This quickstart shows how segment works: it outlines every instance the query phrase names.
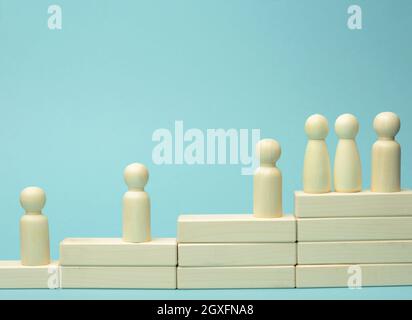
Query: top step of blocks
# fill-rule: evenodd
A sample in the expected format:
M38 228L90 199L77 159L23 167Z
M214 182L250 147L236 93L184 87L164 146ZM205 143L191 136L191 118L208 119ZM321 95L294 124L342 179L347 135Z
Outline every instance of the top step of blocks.
M295 191L295 216L301 218L314 218L337 217L381 217L412 216L412 190L402 190L404 191L392 193L374 193L369 191L365 191L357 193L338 193L334 192L321 194L311 194L300 191Z
M178 218L178 243L241 243L250 242L254 243L265 242L296 242L296 219L292 216L285 216L278 218L256 218L250 214L212 214L208 215L183 215Z

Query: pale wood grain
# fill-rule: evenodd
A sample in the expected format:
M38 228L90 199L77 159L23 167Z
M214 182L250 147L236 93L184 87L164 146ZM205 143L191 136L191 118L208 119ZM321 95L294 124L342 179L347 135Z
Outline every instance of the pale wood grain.
M297 218L297 227L298 241L340 241L363 240L412 240L412 217L351 217L347 218Z
M325 242L298 242L298 264L345 264L362 263L366 264L383 263L412 263L412 241L359 241Z
M192 267L236 266L263 266L286 265L296 265L296 243L221 243L205 244L201 243L199 244L179 244L178 251L178 256L179 266Z
M141 243L129 243L117 238L69 238L61 242L60 247L60 263L64 266L177 266L177 243L175 238L165 238L153 239L152 241Z
M348 273L349 269L352 265L298 265L296 268L296 288L308 288L343 287L348 287L348 279L354 273ZM412 264L363 264L359 265L361 272L361 285L366 287L369 286L397 286L412 285Z
M178 267L178 289L213 289L236 288L295 288L295 266L256 266L254 267Z
M176 289L176 267L109 267L61 267L61 278L62 288L80 288L133 289Z
M261 242L296 242L296 219L292 216L284 216L280 218L256 218L252 215L244 214L222 215L183 215L178 218L178 243L213 243L230 242L234 243Z
M369 217L374 216L378 217L387 216L412 216L412 190L403 190L405 191L390 193L374 193L369 191L365 191L357 193L338 193L334 192L322 194L310 194L299 191L295 191L295 213L296 217L305 218L342 217Z
M23 266L20 261L0 261L0 288L4 288L15 289L19 288L26 289L36 289L34 288L42 289L49 288L49 279L51 275L55 273L55 279L57 280L56 287L59 287L58 263L54 262L48 265L42 266Z

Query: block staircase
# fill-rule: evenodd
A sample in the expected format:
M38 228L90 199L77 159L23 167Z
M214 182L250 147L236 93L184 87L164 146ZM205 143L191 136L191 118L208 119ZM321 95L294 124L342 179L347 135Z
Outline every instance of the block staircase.
M20 261L0 261L0 288L51 288L51 275L58 275L58 287L65 288L204 289L239 288L277 288L348 287L353 276L359 276L361 286L379 286L412 285L412 191L406 190L398 193L373 193L366 191L353 194L336 193L316 194L295 193L295 215L286 215L280 218L261 219L247 214L201 215L183 215L179 217L177 239L156 239L143 243L129 243L113 238L71 238L63 240L60 245L60 261L43 266L23 266Z

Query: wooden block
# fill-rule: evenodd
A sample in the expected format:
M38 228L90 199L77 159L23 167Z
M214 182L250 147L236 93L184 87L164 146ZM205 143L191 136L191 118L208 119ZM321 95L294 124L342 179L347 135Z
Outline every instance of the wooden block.
M352 265L298 265L296 268L296 288L303 288L340 287L348 287L348 283L349 277L354 273L348 273L349 269ZM412 285L412 264L362 264L359 265L361 272L361 282L362 286L395 286Z
M60 263L64 266L177 266L177 244L176 239L172 238L154 239L152 241L144 243L127 243L117 238L93 238L85 239L73 238L62 241L60 245Z
M82 288L131 289L176 289L176 267L70 267L66 266L61 268L61 280L62 288Z
M58 263L56 262L43 266L23 266L20 261L0 261L0 288L5 289L48 289L46 288L54 289L59 287L59 270Z
M214 289L247 288L295 288L295 266L255 266L253 267L178 267L177 273L178 285L178 289Z
M412 241L363 241L333 242L298 242L298 264L360 264L389 263L412 263Z
M335 241L380 240L412 240L412 217L351 217L349 218L298 218L297 223L297 227L298 241Z
M284 216L280 218L272 218L268 219L260 218L256 218L252 215L242 214L236 214L232 215L227 214L223 215L183 215L178 218L178 243L234 243L257 242L296 242L296 219L292 216Z
M259 266L292 265L296 265L296 243L218 243L208 244L199 243L195 244L179 244L178 251L178 256L179 266L186 267L212 267L235 266Z
M412 216L412 190L404 190L404 191L393 193L374 193L367 191L356 193L338 193L334 192L323 194L310 194L299 191L295 192L295 213L296 217L305 218L343 217L368 217L373 216L377 217L388 216Z

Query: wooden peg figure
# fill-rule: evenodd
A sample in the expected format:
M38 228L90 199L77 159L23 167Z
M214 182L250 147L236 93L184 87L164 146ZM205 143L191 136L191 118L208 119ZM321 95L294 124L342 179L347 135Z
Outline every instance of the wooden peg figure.
M28 187L23 190L20 195L20 201L21 205L25 211L25 213L20 220L20 231L21 253L21 263L25 266L40 266L50 264L50 252L49 237L48 218L42 214L42 210L45 206L46 198L44 191L40 188L36 187Z
M329 132L328 121L324 116L317 114L308 117L305 126L305 131L309 140L306 149L304 160L303 185L304 192L309 193L327 193L331 191L331 170L329 154L325 140Z
M378 135L378 139L373 146L372 151L372 164L371 187L371 192L379 192L388 193L401 191L400 180L401 182L401 148L395 137L399 132L401 125L399 117L394 112L385 112L378 114L374 121L374 129Z
M281 147L277 141L270 139L263 139L257 145L257 155L260 160L260 166L256 171L254 175L254 216L258 218L274 218L281 217L283 213L282 208L282 175L280 170L275 166L281 154Z
M339 140L336 150L334 168L334 184L336 192L351 193L360 192L362 189L362 181L361 162L355 138L359 130L359 123L355 116L349 114L345 114L338 117L335 124L335 130Z
M144 165L138 163L134 163L128 166L127 166L124 172L124 178L127 185L128 189L123 198L123 239L125 242L138 243L147 242L151 240L150 212L150 198L144 189L148 181L149 176L148 171Z

